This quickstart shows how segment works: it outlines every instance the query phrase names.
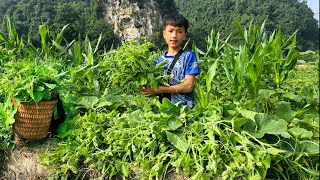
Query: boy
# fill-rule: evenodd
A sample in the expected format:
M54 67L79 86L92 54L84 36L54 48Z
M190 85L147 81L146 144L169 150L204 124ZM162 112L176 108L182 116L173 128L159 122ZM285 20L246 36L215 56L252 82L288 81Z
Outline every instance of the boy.
M170 86L161 86L157 89L153 89L147 86L144 86L140 89L144 96L150 96L167 93L171 94L171 102L176 103L180 102L184 105L187 105L191 110L194 106L194 98L192 94L193 87L195 80L195 76L201 73L197 64L197 59L195 53L191 51L183 51L172 69L172 73L175 77L169 79ZM163 30L163 36L168 46L168 51L156 60L156 64L160 63L166 59L167 66L164 70L164 74L167 72L174 58L182 48L181 47L182 42L186 39L189 23L187 19L183 16L179 14L174 15L170 16L164 21Z

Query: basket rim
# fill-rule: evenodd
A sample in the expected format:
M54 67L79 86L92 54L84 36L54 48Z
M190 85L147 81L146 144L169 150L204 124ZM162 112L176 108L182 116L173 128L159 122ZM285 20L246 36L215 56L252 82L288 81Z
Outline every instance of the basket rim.
M46 100L45 99L41 100L38 102L32 101L28 102L20 101L19 100L15 98L11 98L12 102L15 106L24 105L31 105L46 104L55 103L59 100L58 99L54 99Z

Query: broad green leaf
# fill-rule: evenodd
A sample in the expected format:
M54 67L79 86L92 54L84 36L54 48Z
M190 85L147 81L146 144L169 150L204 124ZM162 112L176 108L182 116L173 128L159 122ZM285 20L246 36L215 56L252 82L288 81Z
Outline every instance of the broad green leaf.
M42 92L45 88L41 86L39 86L34 90L40 92L41 90Z
M87 64L87 65L92 66L93 66L93 52L90 40L89 40L88 36L86 36L85 41L85 53L83 53L84 58L85 57Z
M259 40L261 40L257 42L262 42L260 41L264 39L262 39L265 31L265 25L267 20L265 19L262 24L260 28L259 35Z
M260 161L265 165L263 166L258 167L260 166L257 167L257 168L259 172L259 173L263 178L266 177L267 171L270 167L271 162L271 158L270 154L268 154Z
M259 96L262 98L263 98L267 99L271 97L271 96L276 94L276 91L275 90L261 89L258 91Z
M146 85L148 83L148 79L144 77L140 77L138 84L140 86Z
M163 98L162 103L160 107L160 111L166 113L168 113L175 116L179 116L180 115L181 103L173 104L169 99L165 98Z
M48 88L52 90L52 89L56 88L56 84L43 83L48 87Z
M180 118L172 118L170 119L169 120L168 125L171 131L172 130L173 131L177 129L183 125L183 123L178 119Z
M123 173L124 177L128 177L129 175L129 167L128 167L125 165L129 163L122 163L121 168L121 172Z
M99 108L107 106L110 106L114 103L107 101L103 100L105 101L99 102L96 106L96 108Z
M295 94L292 92L288 92L284 94L283 95L284 98L289 98L287 99L293 100L297 102L301 102L303 99L303 97Z
M69 120L64 121L62 124L61 123L57 129L58 137L60 138L64 138L70 135L74 132L74 128L69 126L69 124L73 124L73 122L70 123L70 121L72 121L71 119ZM80 115L77 116L73 119L75 119L78 118L76 119L80 118Z
M228 68L227 62L227 58L223 58L224 63L223 67L225 71L227 77L230 83L233 83L233 78ZM231 58L231 55L230 56Z
M93 109L93 107L97 104L99 100L98 97L94 96L85 96L83 97L82 97L80 102L77 104L82 105L86 108L89 109L91 109L89 108Z
M138 125L142 118L140 117L141 111L142 110L138 110L133 112L129 115L128 115L127 119L128 123L130 126L131 127L136 127Z
M218 64L218 59L216 59L215 63L211 65L208 71L207 77L206 79L207 91L208 93L211 89L211 84L213 79L216 74L217 70L216 72Z
M313 135L312 131L309 131L303 128L295 127L293 128L291 128L288 130L290 134L292 134L294 137L304 139L310 139L314 136Z
M278 117L288 121L288 120L292 120L296 115L296 111L293 111L291 108L291 106L289 102L281 101L278 104L278 106L276 110L276 114Z
M43 99L48 100L51 98L51 93L47 90L45 90L43 95Z
M286 151L272 147L271 147L267 149L267 152L271 154L272 155L279 155L277 154L282 153L286 152Z
M320 153L319 150L320 150L319 143L313 141L307 140L303 140L305 141L300 141L299 144L299 148L300 152L305 152L309 154L310 155L316 155Z
M9 99L4 103L3 110L5 114L4 119L5 117L4 122L6 127L7 127L15 122L15 120L14 116L17 111L17 108L13 106L13 104L11 100ZM1 116L0 118L1 120Z
M5 41L6 43L7 40L8 39L4 37L2 33L0 33L0 40Z
M285 120L281 119L276 116L271 116L261 113L260 113L255 116L256 122L258 126L258 131L262 133L273 134L281 135L286 138L289 138L290 136L291 135L287 132L287 128L288 124Z
M256 121L249 120L244 124L243 129L243 130L248 132L253 135L254 135L254 137L260 138L264 136L264 134L262 133L258 133L257 130L257 126L255 122Z
M52 42L55 47L61 51L64 51L64 47L63 47L57 43L57 42L53 40Z
M7 127L15 122L15 118L12 116L8 116L5 121L5 123L6 127ZM15 111L16 111L16 110L15 109Z
M245 118L247 118L251 120L255 121L255 116L257 113L257 112L244 109L237 108L237 109L241 115Z
M247 66L248 70L247 68L249 74L250 80L251 78L252 83L255 83L256 78L257 80L257 76L258 76L256 67L257 67L255 63L253 62L249 62ZM253 85L252 85L253 87L255 86Z
M243 118L236 117L232 118L232 122L231 120L234 130L240 130L241 127L249 121L249 119L247 118Z
M175 134L171 133L167 131L166 132L167 140L179 150L183 152L187 152L187 151L189 147L187 143L180 139L180 137L179 137Z
M34 92L34 96L35 100L34 98L35 102L38 102L42 100L44 96L44 92Z
M73 62L77 64L77 65L81 62L82 58L82 54L80 42L79 41L75 41L73 45Z

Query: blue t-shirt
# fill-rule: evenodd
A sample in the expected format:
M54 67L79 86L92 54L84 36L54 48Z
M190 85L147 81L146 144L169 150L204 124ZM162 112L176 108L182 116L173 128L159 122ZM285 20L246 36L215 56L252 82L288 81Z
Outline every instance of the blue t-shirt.
M173 73L174 78L170 78L169 81L170 86L174 85L179 84L180 81L184 79L186 75L198 75L200 72L200 70L197 63L197 59L195 53L192 51L184 51L179 58L176 63L172 70L172 75ZM191 109L195 106L194 102L194 98L192 94L193 93L182 93L178 94L171 94L171 102L174 103L182 102L182 105L186 105ZM167 65L165 69L164 70L164 74L169 68L169 67L175 56L167 56L166 53L165 53L156 60L156 64L160 63L165 60Z

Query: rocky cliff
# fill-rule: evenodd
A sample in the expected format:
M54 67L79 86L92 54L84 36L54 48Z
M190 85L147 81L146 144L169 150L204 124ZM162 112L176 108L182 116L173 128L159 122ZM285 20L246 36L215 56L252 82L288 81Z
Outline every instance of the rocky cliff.
M158 31L160 27L161 17L158 6L157 2L154 0L105 0L104 3L105 13L105 17L109 23L113 26L114 32L121 40L134 39L139 39L142 37L146 37L151 35Z

